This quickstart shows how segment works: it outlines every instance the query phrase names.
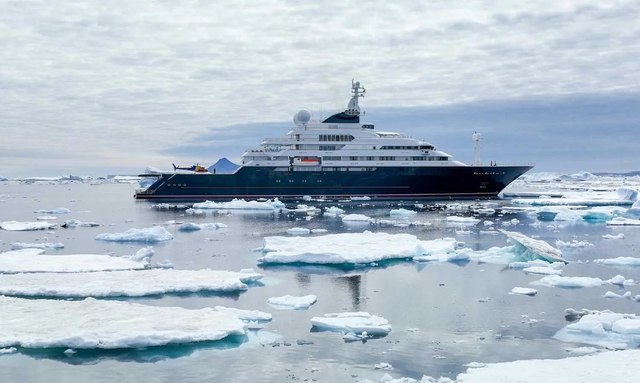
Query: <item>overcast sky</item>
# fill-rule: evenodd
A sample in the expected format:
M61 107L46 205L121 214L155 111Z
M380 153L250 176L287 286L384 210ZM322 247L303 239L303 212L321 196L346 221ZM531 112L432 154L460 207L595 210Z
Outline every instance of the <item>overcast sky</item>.
M186 1L116 0L110 1L0 0L0 175L5 177L139 173L146 167L170 168L170 164L212 163L222 155L237 160L245 148L287 132L293 114L304 107L318 116L345 109L353 76L368 89L361 106L367 111L365 119L383 130L404 132L429 141L463 161L472 161L471 135L476 129L484 134L483 159L536 164L538 171L627 171L640 169L640 58L640 2L619 0L497 1L446 0L438 1L327 1L305 2L278 0L244 1Z

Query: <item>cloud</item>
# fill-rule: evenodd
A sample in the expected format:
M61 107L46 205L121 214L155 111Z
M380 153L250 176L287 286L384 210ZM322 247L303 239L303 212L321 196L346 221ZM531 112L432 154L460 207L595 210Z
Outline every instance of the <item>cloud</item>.
M51 170L85 164L89 168L119 169L129 163L141 167L171 162L168 149L181 142L192 142L210 129L224 130L233 125L288 120L298 108L342 109L351 77L357 77L369 90L365 105L371 109L445 106L490 100L513 100L564 95L607 95L639 93L640 86L636 78L640 68L640 27L636 27L640 6L636 1L530 1L522 4L509 1L452 1L442 2L332 1L308 4L281 0L237 2L115 0L109 3L0 0L0 130L0 162L30 164L28 153L36 151L49 155ZM7 175L24 171L25 166L7 170Z

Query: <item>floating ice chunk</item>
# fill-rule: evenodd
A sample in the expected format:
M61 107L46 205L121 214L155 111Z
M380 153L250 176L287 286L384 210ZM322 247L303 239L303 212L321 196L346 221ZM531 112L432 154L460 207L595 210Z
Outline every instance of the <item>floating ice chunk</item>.
M119 301L102 301L89 298L79 301L49 300L36 300L6 297L0 296L0 321L3 325L0 334L0 347L17 346L27 348L53 348L62 347L78 349L110 349L146 347L182 343L219 340L231 335L245 335L244 324L237 316L207 308L196 310L191 310L178 307L159 307Z
M343 209L333 206L326 208L324 212L324 215L329 216L333 216L333 217L341 215L345 213L345 212Z
M604 311L593 311L581 317L579 321L566 326L555 334L553 338L567 342L582 343L617 349L634 348L640 346L640 318L632 314L621 314L606 310Z
M556 269L546 266L530 266L532 267L527 267L522 269L523 272L530 274L551 275L560 275L562 274L562 270Z
M392 370L393 370L393 366L390 364L385 362L381 362L374 365L374 369Z
M463 225L475 225L480 222L480 220L476 218L471 217L453 216L447 216L446 218L446 222L449 223Z
M521 247L520 252L522 256L530 256L531 259L541 258L550 262L561 262L568 263L562 256L562 252L543 241L530 238L521 233L502 230L498 230L502 233L505 234L516 247Z
M219 202L207 201L200 203L193 203L193 209L210 209L239 210L268 210L274 211L283 209L286 205L277 199L263 202L253 200L247 201L243 199L234 199L229 202Z
M351 199L349 200L354 201L368 201L372 199L368 196L353 196L349 198Z
M615 257L617 258L600 259L596 259L592 262L605 265L610 266L640 266L640 258L632 257Z
M392 209L390 212L390 216L401 216L406 217L410 216L417 215L417 212L412 210L409 210L401 208L399 209Z
M616 235L608 234L606 234L601 237L604 239L624 239L624 234L622 233L620 233Z
M179 231L186 232L197 231L201 230L201 229L200 225L193 223L182 223L178 228Z
M244 310L235 308L231 308L222 306L215 306L214 310L221 312L226 312L234 315L244 321L253 321L266 322L272 320L272 314L256 310Z
M560 267L557 267L559 270L565 264L560 262L551 264L551 265L546 261L539 259L534 260L527 261L521 262L513 262L509 263L509 268L514 269L524 269L530 267L538 266L543 267L551 267L556 268L556 264Z
M518 360L518 361L488 364L483 368L477 368L469 369L464 373L458 375L456 382L465 383L512 382L525 383L551 382L555 383L568 382L605 382L609 383L626 382L634 382L637 378L637 372L640 367L640 350L627 350L625 351L612 351L553 360L549 359ZM440 383L441 381L424 376L421 383Z
M620 217L615 217L611 220L606 222L606 224L612 226L640 226L640 219L635 219Z
M537 281L532 282L531 284L548 286L552 287L571 288L575 288L592 287L601 286L604 282L600 278L586 277L566 277L555 275L549 275Z
M291 235L307 235L311 233L311 230L307 228L298 227L294 227L294 228L287 229L286 232Z
M173 239L173 235L167 231L164 227L159 226L155 226L150 228L137 229L133 228L128 230L123 233L105 233L99 234L94 238L98 240L120 242L157 242L171 240Z
M286 295L279 297L272 297L267 300L269 304L277 308L284 309L292 309L296 310L303 309L307 309L317 301L317 295L296 296Z
M532 296L536 295L538 291L536 289L530 288L519 287L515 287L511 290L510 294L513 295L525 295Z
M95 227L100 226L100 224L95 222L83 222L76 219L70 219L72 220L67 220L60 226L64 228L87 227Z
M107 255L93 254L74 254L54 256L46 255L42 255L44 249L39 249L25 248L27 249L16 250L0 253L0 273L26 273L43 272L70 273L96 271L143 269L148 266L148 257L142 260L138 260L127 257L120 257Z
M304 238L294 237L264 237L263 255L258 261L264 263L296 263L319 264L368 264L393 259L405 259L420 256L451 252L456 248L457 240L449 238L427 241L418 240L415 236L408 234L399 234L375 233L367 231L363 233L343 233Z
M47 250L48 249L59 249L64 248L64 244L60 243L28 243L16 242L11 245L12 246L12 250L16 250L28 248L43 249Z
M371 217L361 214L347 214L349 215L345 215L342 217L342 221L347 222L367 222L371 221Z
M35 218L39 221L55 220L58 218L54 216L39 216Z
M326 314L322 317L315 317L311 318L311 323L313 327L322 330L345 332L343 333L353 332L357 334L361 334L365 332L370 335L377 336L388 334L391 330L391 326L386 319L378 316L372 315L367 312L345 312L341 313L332 313Z
M623 200L626 200L635 202L638 198L638 191L624 187L621 187L617 189L617 191L618 197Z
M43 214L67 214L71 212L71 210L67 208L61 207L62 208L49 209L45 209L34 211L34 213Z
M12 354L17 352L17 350L15 347L12 347L8 348L0 348L0 355L5 355Z
M630 285L634 285L635 281L632 279L627 279L621 275L617 275L606 281L606 282L615 285L621 286Z
M613 299L617 299L622 298L631 299L631 292L629 291L626 292L622 295L609 291L607 291L603 296L604 298Z
M11 231L22 231L45 230L53 228L57 225L56 224L47 222L46 221L26 222L10 221L0 222L0 228L4 230Z
M311 229L311 233L314 234L323 234L328 232L328 230L326 229L317 228L315 229Z
M114 297L124 296L134 297L173 293L220 292L234 292L247 290L247 283L252 283L261 278L261 274L247 274L227 271L203 270L145 269L147 270L127 270L123 271L66 273L35 273L0 275L0 294L12 296L35 297Z

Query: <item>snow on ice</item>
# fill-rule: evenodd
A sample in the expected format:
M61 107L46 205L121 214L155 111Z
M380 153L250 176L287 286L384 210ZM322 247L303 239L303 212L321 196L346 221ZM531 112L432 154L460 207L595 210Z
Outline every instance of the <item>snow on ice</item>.
M510 294L513 295L525 295L532 296L536 295L538 291L537 290L532 288L519 287L515 287L511 290Z
M206 270L146 269L102 272L56 273L31 273L0 275L0 294L13 296L34 297L107 297L127 296L134 297L174 293L219 292L232 292L248 290L248 285L260 279L263 275L254 273L241 273L228 271Z
M117 270L124 270L145 269L149 264L149 257L154 253L148 248L141 249L136 255L122 257L98 254L43 255L44 249L27 248L0 253L0 273L28 273L43 272L66 273Z
M46 348L103 349L133 348L195 342L220 340L230 335L245 335L245 325L237 316L209 308L193 310L176 307L159 307L119 301L104 301L88 298L80 301L50 300L41 299L35 300L0 296L0 321L3 325L0 334L0 347Z
M372 233L367 231L363 233L352 233L330 234L321 236L304 238L294 237L264 237L263 255L258 261L264 263L296 263L319 264L369 264L386 260L412 258L416 256L450 252L456 248L457 240L449 238L427 241L418 240L414 235L402 234Z
M284 296L276 297L272 297L267 300L267 304L268 303L276 308L283 309L292 309L294 310L307 309L317 301L317 295L296 296L286 295Z
M56 224L43 221L28 222L10 221L0 222L0 228L7 231L22 231L45 230L53 228L57 225Z
M96 240L120 242L158 242L172 240L174 236L163 227L159 226L153 226L155 227L139 229L133 228L128 230L123 233L106 233L98 234L95 238Z
M332 313L326 314L322 317L315 317L311 318L311 322L312 326L320 330L334 331L337 332L361 334L366 333L372 336L380 336L388 334L392 329L387 320L381 317L370 314L366 312L344 312L342 313Z
M243 199L233 199L232 201L226 202L221 202L207 201L200 203L193 203L193 209L205 209L228 210L261 210L274 211L283 209L286 205L277 199L263 202L252 200L248 201Z

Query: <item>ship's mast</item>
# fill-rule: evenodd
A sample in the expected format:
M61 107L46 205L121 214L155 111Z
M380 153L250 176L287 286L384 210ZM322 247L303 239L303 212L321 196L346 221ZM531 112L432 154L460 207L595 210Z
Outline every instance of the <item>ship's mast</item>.
M477 132L472 133L472 140L474 143L474 165L477 166L481 166L482 164L480 157L480 150L481 134Z
M347 110L344 112L350 115L360 115L360 108L358 104L358 97L364 97L364 93L366 93L366 89L360 85L360 81L354 81L352 78L352 90L353 94L348 104Z

